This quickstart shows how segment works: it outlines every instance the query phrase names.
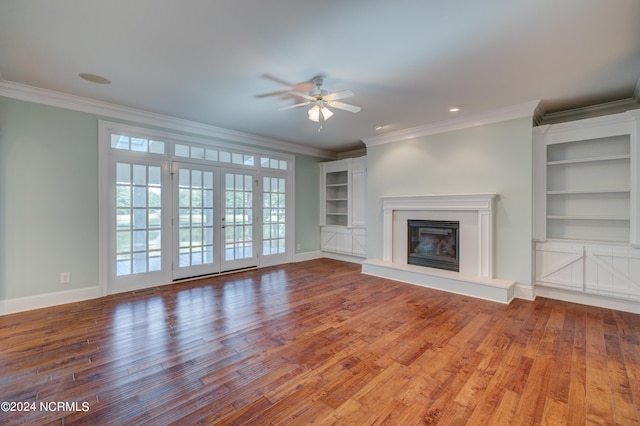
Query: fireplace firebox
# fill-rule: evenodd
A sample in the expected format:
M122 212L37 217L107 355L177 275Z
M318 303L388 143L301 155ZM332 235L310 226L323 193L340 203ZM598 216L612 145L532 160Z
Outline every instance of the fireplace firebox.
M459 272L459 221L408 220L408 264L435 268Z

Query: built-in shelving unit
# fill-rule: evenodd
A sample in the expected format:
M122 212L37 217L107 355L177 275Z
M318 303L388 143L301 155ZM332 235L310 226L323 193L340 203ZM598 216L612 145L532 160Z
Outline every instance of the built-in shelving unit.
M347 170L331 172L326 172L325 185L325 225L348 226L349 191L349 174Z
M546 164L547 187L546 196L546 220L547 238L605 241L628 243L630 234L630 134L591 139L553 143L546 146L547 159Z
M535 284L543 295L588 303L601 304L600 296L628 301L624 309L639 310L631 301L640 301L640 183L638 139L640 132L640 109L624 113L538 127L534 128L534 204Z
M366 241L365 214L366 157L360 157L320 163L321 195L320 205L321 209L321 247L323 251L353 256L364 257Z

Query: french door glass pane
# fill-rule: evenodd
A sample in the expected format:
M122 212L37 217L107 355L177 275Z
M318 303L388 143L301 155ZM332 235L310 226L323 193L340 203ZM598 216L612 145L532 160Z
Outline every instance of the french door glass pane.
M253 179L251 175L231 173L225 173L225 260L228 261L253 257L253 187L252 183Z
M126 163L116 163L116 199L115 203L116 215L116 274L120 276L155 271L159 271L161 267L161 218L162 214L161 203L162 190L161 185L161 167Z
M267 256L269 255L285 253L286 249L286 237L285 233L286 227L286 180L283 178L270 177L264 176L263 183L263 255Z
M214 256L213 225L214 221L213 200L214 186L213 172L181 168L178 175L178 208L179 216L178 220L179 232L179 267L186 267L213 263Z

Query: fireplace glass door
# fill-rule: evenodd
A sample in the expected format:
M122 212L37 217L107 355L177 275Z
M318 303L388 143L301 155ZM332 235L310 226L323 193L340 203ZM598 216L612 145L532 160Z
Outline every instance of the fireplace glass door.
M451 221L408 220L408 264L435 268L459 272L459 255L458 251L459 243L459 222Z

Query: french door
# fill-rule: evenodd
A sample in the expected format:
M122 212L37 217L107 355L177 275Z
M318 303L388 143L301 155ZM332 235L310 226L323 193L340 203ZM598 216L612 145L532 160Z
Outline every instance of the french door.
M291 261L293 245L293 196L294 156L246 149L221 142L203 141L121 124L99 121L100 228L100 281L105 294L143 289L177 280L257 266L267 266Z
M219 225L220 209L215 197L219 197L219 170L213 167L208 168L178 163L173 163L172 169L173 195L173 280L214 273L220 271L220 261L217 253L219 246L216 241L220 232Z
M222 170L224 185L224 213L221 219L223 231L224 247L224 254L221 260L221 269L226 271L254 266L257 266L257 258L260 234L256 232L257 222L254 190L257 186L256 174L252 172L232 170Z
M244 268L258 265L255 236L260 236L255 230L256 225L254 189L256 185L256 175L251 172L174 162L172 167L173 185L173 230L174 240L172 277L174 280Z

